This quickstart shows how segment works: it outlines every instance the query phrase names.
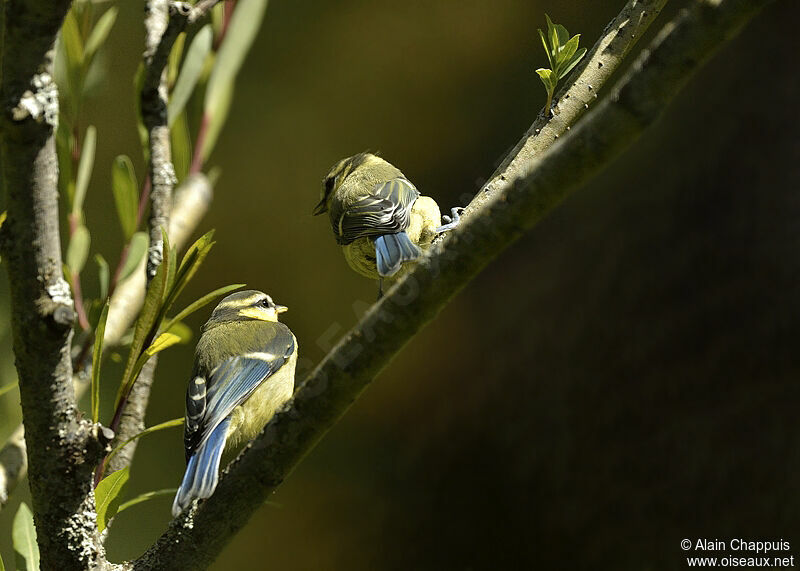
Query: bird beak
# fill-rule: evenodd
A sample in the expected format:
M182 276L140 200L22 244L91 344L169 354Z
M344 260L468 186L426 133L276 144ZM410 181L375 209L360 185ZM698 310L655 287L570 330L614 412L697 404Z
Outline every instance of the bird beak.
M276 305L275 308L275 312L279 314L284 312L288 311L288 307L286 306L280 305Z
M316 216L321 214L327 211L326 198L323 198L316 206L313 211L313 215Z

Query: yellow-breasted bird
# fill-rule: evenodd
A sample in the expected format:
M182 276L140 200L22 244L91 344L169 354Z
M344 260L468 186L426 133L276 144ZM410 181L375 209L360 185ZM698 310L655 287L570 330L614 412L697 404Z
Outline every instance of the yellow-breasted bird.
M292 396L298 345L296 339L288 327L278 321L278 315L288 309L284 306L275 304L270 296L258 291L248 290L230 294L219 303L204 326L196 347L193 372L187 389L184 439L187 467L173 504L172 513L176 516L197 498L209 498L216 488L220 461L223 452L255 437L278 409Z
M347 263L357 272L374 280L394 276L405 262L416 260L431 243L437 234L452 228L458 223L458 207L452 210L454 220L444 217L447 224L442 226L442 217L437 203L431 197L423 196L396 166L373 154L361 153L339 161L325 177L320 201L313 211L314 215L329 213L332 229L338 244L342 246Z

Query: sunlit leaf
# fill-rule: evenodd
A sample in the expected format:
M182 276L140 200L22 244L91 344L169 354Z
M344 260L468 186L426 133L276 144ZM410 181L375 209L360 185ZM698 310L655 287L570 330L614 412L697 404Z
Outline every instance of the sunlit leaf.
M554 63L552 55L543 31L541 29L537 29L539 34L546 54L548 58L548 61L551 67L554 67Z
M170 129L170 135L172 146L172 160L178 182L179 183L185 179L189 172L192 159L192 146L187 122L185 113L181 113Z
M587 52L587 48L582 48L576 52L573 57L569 64L564 68L559 77L562 78L569 74L569 73L582 59Z
M80 274L88 257L90 245L90 234L88 229L83 225L79 225L72 235L67 249L66 260L67 265L74 274Z
M136 271L147 252L149 243L148 235L144 232L135 232L132 237L128 249L127 257L119 276L119 282L123 281L132 275Z
M91 59L99 48L106 40L116 20L118 9L115 7L111 7L102 14L95 24L86 42L84 51L86 59Z
M168 488L144 493L121 504L118 509L117 513L119 514L130 507L149 500L153 498L167 495L171 496L177 492L178 488Z
M218 107L211 114L204 112L202 121L207 122L206 133L201 152L204 162L208 159L214 148L227 118L233 98L234 88L234 84L232 83L220 88L219 101Z
M194 37L189 47L169 101L168 110L169 125L172 126L183 110L196 85L204 66L205 59L211 51L213 35L211 25L206 24Z
M139 204L138 184L131 159L125 155L120 155L115 158L112 168L112 188L114 195L117 212L125 240L129 241L137 229L138 202Z
M15 553L16 565L18 571L26 570L31 571L37 571L40 569L39 560L39 552L35 527L32 512L26 503L22 501L14 517L12 529L12 539Z
M94 257L96 263L98 267L98 278L100 290L99 299L104 299L108 296L109 286L109 277L110 273L108 264L101 254L97 253Z
M73 215L81 213L83 209L83 205L94 164L96 141L96 130L94 126L90 125L87 129L82 147L76 180L75 193L72 208Z
M166 332L159 335L151 345L146 349L145 353L152 356L172 346L181 342L181 337L175 334L168 332Z
M92 360L91 395L91 400L92 418L94 423L99 422L100 390L100 371L102 360L102 354L106 323L108 315L110 301L107 301L104 306L94 334L95 336Z
M558 67L562 68L568 64L578 48L580 36L580 34L578 34L573 37L564 45L559 57ZM563 73L560 69L559 78L563 77Z
M79 25L75 15L74 10L69 10L66 16L62 26L60 35L62 40L66 64L66 73L68 80L69 97L67 99L72 101L73 105L79 100L82 89L81 80L83 61L83 43Z
M224 110L226 114L235 79L249 51L261 25L268 0L244 0L236 5L229 23L225 38L219 51L210 77L206 93L205 106L205 114L212 119L212 124L217 123L215 135L219 132L221 125L215 116ZM211 149L203 148L203 156L207 157Z
M96 508L98 531L102 532L107 526L109 521L113 518L117 511L121 502L121 494L126 487L129 477L129 467L126 467L113 473L100 481L95 490Z
M229 292L245 286L247 284L232 284L214 290L198 299L182 310L173 318L169 321L165 327L165 330L170 330L174 324L183 320L190 315L205 306L219 297Z
M200 267L215 243L213 240L214 230L211 230L202 236L190 246L183 258L174 280L174 285L171 285L170 290L165 300L162 316L163 318L170 310L175 301Z
M169 327L165 327L165 332L168 332L178 336L180 339L180 343L185 344L192 340L193 334L191 328L183 322L179 322L171 323L170 321Z

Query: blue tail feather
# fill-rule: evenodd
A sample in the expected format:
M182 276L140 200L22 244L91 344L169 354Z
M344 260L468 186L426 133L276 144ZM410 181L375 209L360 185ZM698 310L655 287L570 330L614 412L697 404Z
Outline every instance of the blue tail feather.
M416 259L421 255L421 250L411 240L405 231L394 234L388 234L380 236L375 240L377 269L380 276L384 277L393 275L399 270L402 263Z
M231 419L225 418L212 432L207 439L190 458L181 484L174 500L172 510L173 516L177 516L197 498L207 498L212 495L218 482L218 473L221 457L225 446L227 429Z

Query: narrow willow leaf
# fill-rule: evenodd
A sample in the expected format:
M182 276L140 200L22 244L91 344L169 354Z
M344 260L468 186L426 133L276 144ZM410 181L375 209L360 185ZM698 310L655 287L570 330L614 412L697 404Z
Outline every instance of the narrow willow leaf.
M80 99L82 89L81 82L83 63L83 43L79 25L76 18L74 9L70 9L67 14L62 25L61 32L61 36L64 48L69 90L67 99L72 102L74 106Z
M98 531L102 532L106 528L109 521L113 518L117 511L121 502L121 494L124 490L127 484L129 477L129 467L126 467L113 473L100 481L95 490L97 522Z
M96 128L91 125L87 128L78 166L78 170L76 179L75 194L72 206L72 213L76 215L82 212L83 205L94 164L96 141Z
M204 113L203 121L208 121L207 131L201 152L204 162L208 159L216 144L223 127L225 123L233 100L234 84L230 83L220 89L219 102L218 107L211 113Z
M559 74L559 78L563 77L563 68L570 63L571 59L578 49L580 34L578 34L573 37L564 45L562 50L559 55L558 67L561 68Z
M569 73L582 59L587 52L587 48L581 48L573 57L569 64L565 68L561 73L560 78L562 78L569 74Z
M215 231L211 230L202 236L189 247L182 261L175 277L174 283L171 287L164 305L162 317L165 317L182 291L198 270L214 245L213 236Z
M175 333L166 332L159 335L151 345L146 349L145 354L152 356L172 346L181 342L181 337Z
M74 142L72 132L64 117L60 116L56 136L57 153L59 169L59 176L58 185L59 191L63 196L67 197L68 204L72 204L74 200L75 188L73 176L72 151Z
M7 218L7 210L0 213L0 228L1 228L3 224L4 224Z
M191 328L183 322L179 322L171 323L170 321L169 328L165 327L165 331L174 334L180 338L180 344L185 344L192 340L193 334Z
M131 507L149 500L153 498L167 495L171 496L177 492L178 488L168 488L144 493L132 499L127 501L120 505L117 511L118 514Z
M118 9L115 7L111 7L101 15L95 24L87 40L84 51L86 60L91 59L99 48L106 40L116 20Z
M564 26L559 24L555 24L555 28L557 36L558 46L564 46L569 40L570 36L567 30Z
M217 289L201 297L182 310L173 318L169 321L165 327L165 330L169 330L176 324L217 298L229 292L245 286L247 284L231 284Z
M149 242L148 235L144 232L135 232L131 239L126 260L120 273L119 281L123 281L132 275L136 270L147 253Z
M170 137L172 145L172 160L176 176L179 184L185 179L189 172L191 166L192 156L192 145L185 113L181 113L172 126L170 132Z
M95 336L92 360L91 395L91 399L92 419L95 424L99 421L100 391L100 371L102 360L102 354L106 323L109 309L110 301L106 301L104 306L94 334Z
M0 397L14 389L18 386L18 381L14 381L14 382L8 384L1 387L0 388Z
M5 566L3 562L2 556L0 554L0 571L5 571Z
M93 256L98 267L98 277L100 292L98 297L102 300L108 296L109 286L109 280L110 272L108 264L102 255L98 253Z
M150 427L138 433L114 448L107 458L108 461L119 452L128 444L144 436L155 432L174 427L181 426L184 424L184 418L176 418Z
M186 37L186 32L181 32L177 37L173 45L168 58L167 67L167 81L170 88L174 85L178 75L178 69L182 58Z
M15 554L16 564L18 571L26 570L31 571L37 571L40 569L39 560L39 551L37 541L37 537L32 513L26 503L22 502L19 507L13 521L12 532L12 538Z
M67 265L74 274L80 274L88 257L91 240L89 230L83 225L79 225L72 235L67 249L66 260Z
M212 48L213 31L210 24L206 24L194 37L189 47L169 101L168 110L168 119L170 128L180 115L195 88L204 66L205 61Z
M553 58L544 33L541 29L537 29L539 34L546 54L548 58L548 61L551 67L554 67L554 63Z
M119 155L114 160L112 168L112 186L118 217L122 228L125 241L129 241L136 230L137 223L139 196L138 191L138 184L131 159L125 155Z
M206 93L205 108L206 112L213 114L221 103L220 96L223 89L233 83L256 37L263 20L263 16L267 5L267 0L246 0L237 4L230 21L226 35L218 54L211 75Z

